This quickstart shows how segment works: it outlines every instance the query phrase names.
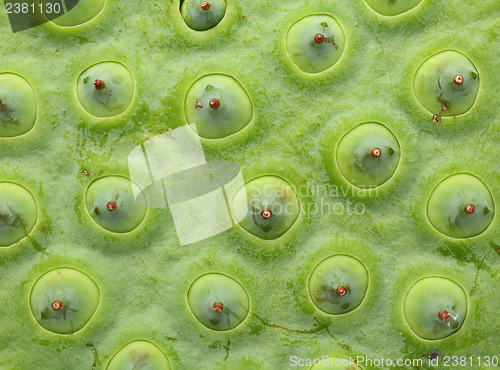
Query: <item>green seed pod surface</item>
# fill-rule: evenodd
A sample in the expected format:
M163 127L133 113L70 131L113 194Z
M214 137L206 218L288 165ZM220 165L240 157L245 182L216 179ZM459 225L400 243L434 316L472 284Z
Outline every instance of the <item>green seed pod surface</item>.
M427 215L430 222L435 229L448 236L455 238L468 238L480 235L487 229L493 220L495 212L495 207L492 195L490 191L484 182L475 176L467 173L458 173L450 176L446 178L436 186L429 198L427 206Z
M235 194L232 201L232 210L236 220L241 220L238 224L251 234L265 240L272 240L280 237L291 228L298 218L300 211L300 207L298 195L292 186L282 178L275 176L262 176L252 180L239 189Z
M449 279L440 277L427 277L416 282L410 289L407 294L404 305L404 313L407 323L412 331L418 336L427 340L436 340L445 338L460 330L466 318L468 309L467 295L461 286Z
M95 222L106 230L116 233L125 233L130 232L137 228L142 222L146 216L147 208L142 206L145 202L142 193L136 201L134 196L133 187L139 188L137 185L127 178L119 176L107 176L95 180L90 185L87 190L85 198L85 202L88 213Z
M226 11L226 0L185 0L181 2L181 14L187 26L196 31L205 31L215 27L215 26L221 22L225 15Z
M100 13L104 6L105 0L80 0L70 11L59 17L52 19L52 22L62 27L68 27L77 26L92 20Z
M228 276L217 273L210 273L201 276L194 281L190 287L187 296L189 306L193 314L198 320L202 324L210 329L218 331L226 331L234 328L240 325L248 315L250 307L249 297L246 291L240 283Z
M15 137L29 132L35 125L37 114L37 106L35 93L33 88L27 80L17 74L11 73L0 73L0 137Z
M419 68L416 73L414 81L414 93L417 99L423 107L435 115L447 117L457 116L468 112L473 106L478 94L479 86L479 74L475 66L466 56L459 52L455 51L443 51L427 59Z
M92 115L101 118L106 118L116 116L125 112L130 105L134 95L134 80L131 73L123 64L116 62L100 62L88 68L80 74L77 83L77 96L80 103L87 112Z
M9 182L0 182L0 247L8 247L18 242L27 236L31 232L37 221L37 204L32 194L27 189L20 185Z
M377 187L387 182L394 174L398 166L401 156L399 143L397 139L390 130L381 124L377 123L364 123L350 130L341 140L337 148L336 157L337 165L341 173L347 181L357 187L367 189Z
M100 294L97 284L87 275L73 268L60 268L48 272L41 276L35 283L32 289L30 297L30 306L35 320L45 329L51 332L59 334L73 334L79 331L87 324L94 314L99 304Z
M342 55L345 44L345 35L342 28L336 19L329 15L310 15L303 18L292 25L289 30L286 37L286 49L289 56L301 71L306 73L313 74L322 72L330 68L338 62Z
M107 370L170 370L171 368L169 360L160 348L148 341L138 340L127 344L117 352L109 362L107 366Z
M353 257L345 255L336 255L327 258L318 264L313 271L309 280L309 293L312 301L317 308L325 313L332 315L344 314L350 312L359 306L365 298L368 287L369 280L367 268L360 261Z
M350 365L349 359L345 358L338 357L332 356L325 356L320 359L317 359L317 363L314 364L309 370L314 370L324 368L328 368L334 370L362 370L359 366L354 365Z

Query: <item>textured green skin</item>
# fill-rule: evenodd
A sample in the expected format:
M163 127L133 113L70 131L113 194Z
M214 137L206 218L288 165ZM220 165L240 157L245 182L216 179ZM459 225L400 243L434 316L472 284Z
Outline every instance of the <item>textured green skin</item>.
M483 236L464 240L451 239L434 230L426 218L426 200L444 175L469 170L485 181L499 205L499 163L494 154L500 139L495 94L500 83L495 64L500 55L494 47L499 12L493 0L478 2L425 0L412 11L392 19L375 14L363 1L288 1L285 8L278 1L243 1L229 3L226 16L216 29L201 34L188 29L179 12L179 2L110 1L95 20L75 29L62 29L50 24L13 35L4 15L0 21L2 70L16 72L27 78L37 91L39 115L33 131L19 138L0 141L0 179L19 182L31 190L39 203L39 221L30 237L17 246L0 250L0 301L6 303L0 311L0 356L3 368L91 369L94 359L90 344L98 351L98 369L103 369L117 350L132 340L151 340L167 354L174 369L252 367L268 369L287 368L290 356L309 357L363 355L390 358L419 358L434 351L444 355L493 355L499 349L499 216ZM362 122L375 121L386 124L401 142L402 156L396 175L379 189L378 196L328 195L327 200L344 204L361 199L366 207L365 215L300 215L294 227L278 241L262 243L238 227L193 246L179 247L169 210L151 210L140 228L125 236L109 235L86 217L83 197L87 185L99 175L128 175L126 158L130 151L149 137L185 123L183 113L184 93L199 76L230 70L254 100L253 123L230 139L203 143L208 159L238 161L247 180L267 173L282 176L298 187L306 182L349 186L337 171L330 153L347 130ZM60 265L78 268L93 277L101 290L101 304L87 326L75 336L57 336L40 328L29 311L29 293L38 276ZM428 56L453 47L475 62L482 82L475 105L467 114L433 124L431 115L416 100L411 89L415 71ZM404 320L403 303L407 290L420 278L432 275L449 276L469 292L469 316L461 330L443 341L426 342L413 334ZM306 284L313 267L334 253L348 253L361 259L370 273L370 287L362 306L348 315L333 317L320 313L310 301ZM339 63L327 72L312 76L303 75L286 56L284 40L289 26L305 13L331 13L346 31L346 46ZM186 295L190 283L201 274L216 271L231 275L243 285L250 296L251 314L243 325L229 332L215 332L203 327L189 311ZM104 120L91 117L79 107L75 92L76 79L85 68L101 60L117 60L128 66L137 82L136 95L127 115ZM313 194L300 195L303 204L319 199ZM87 178L80 174L84 167L91 173ZM380 348L381 337L390 344Z

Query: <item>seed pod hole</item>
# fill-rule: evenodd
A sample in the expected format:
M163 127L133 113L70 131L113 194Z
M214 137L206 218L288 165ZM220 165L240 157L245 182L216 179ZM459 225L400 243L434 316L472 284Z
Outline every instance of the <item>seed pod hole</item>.
M343 53L345 42L345 35L342 28L335 18L329 15L310 15L299 20L290 27L286 36L286 48L288 55L298 68L303 72L313 74L322 72L330 68L337 63Z
M198 31L205 31L213 28L219 24L225 16L226 10L226 0L212 0L208 1L194 0L181 0L180 11L183 18L187 26L193 30Z
M35 93L33 88L27 80L17 74L11 73L0 73L0 137L8 138L22 135L28 132L34 127L37 116L37 106Z
M422 0L402 0L404 1L396 0L365 0L368 5L376 12L382 15L387 16L395 16L409 11L417 6Z
M253 105L248 94L236 79L230 76L221 74L210 74L202 77L196 81L189 89L186 95L185 102L185 114L188 124L195 124L197 133L201 137L209 139L218 139L226 137L239 132L249 124L253 116Z
M381 124L377 123L364 123L350 130L340 141L336 151L336 160L338 168L345 179L354 186L367 189L377 187L387 182L395 173L400 160L400 146L398 140L390 130Z
M106 368L108 370L141 369L156 370L170 370L171 368L170 361L162 350L157 346L149 341L137 340L127 344L118 351L115 354L109 362Z
M63 15L50 20L53 21L52 22L59 26L64 27L72 27L81 25L90 21L96 17L102 10L104 6L105 0L86 0L84 1L72 2L72 4L67 3L66 8L67 12Z
M291 228L299 216L300 208L298 195L292 186L282 178L274 176L262 176L250 181L238 190L235 194L232 201L231 206L235 220L240 220L239 225L251 234L265 240L273 240L280 237Z
M88 188L85 197L85 202L88 213L91 217L98 225L111 232L118 233L125 233L130 232L137 228L142 222L146 215L147 208L142 205L146 205L146 200L138 185L125 177L117 176L107 176L94 180ZM138 194L137 199L134 194Z
M428 58L418 69L415 75L414 82L414 93L417 99L423 107L436 116L445 117L457 116L465 113L471 109L476 99L479 89L479 75L475 66L466 56L459 52L455 51L443 51Z
M439 277L427 277L416 282L408 291L404 304L404 312L405 318L411 330L418 336L424 339L431 340L436 340L446 338L461 329L467 315L467 295L462 287L450 279Z
M22 186L11 182L0 182L0 247L7 247L12 245L27 237L36 224L38 212L37 208L37 204L31 192Z
M318 309L325 313L332 315L338 315L350 312L359 306L365 298L368 287L368 272L366 268L360 261L353 257L345 255L334 255L324 260L317 265L310 276L308 287L310 296L313 303Z
M129 70L123 64L116 62L101 62L90 67L81 73L77 81L77 97L82 107L91 115L101 118L107 118L119 115L126 111L132 101L134 94L134 80Z
M427 205L427 215L430 223L436 230L450 237L457 238L468 238L480 235L487 229L493 220L495 212L494 200L490 191L484 182L475 176L467 173L459 173L447 177L436 186L430 196ZM482 212L477 212L477 210L482 210Z
M60 268L48 272L41 276L34 284L30 296L30 304L31 310L36 321L45 329L54 333L61 334L72 334L78 332L87 324L94 314L98 306L100 298L100 293L97 284L88 276L82 272L72 268Z
M224 331L232 329L240 325L248 315L250 307L249 297L246 291L241 284L229 276L217 273L211 273L200 276L192 283L187 294L189 306L193 314L201 324L212 330L220 331Z

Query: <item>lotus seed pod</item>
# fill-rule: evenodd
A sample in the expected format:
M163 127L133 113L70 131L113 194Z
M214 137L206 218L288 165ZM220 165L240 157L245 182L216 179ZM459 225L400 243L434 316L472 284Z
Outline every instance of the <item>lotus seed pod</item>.
M345 44L345 37L344 32L337 20L328 15L311 15L303 18L292 25L289 30L286 37L286 49L289 56L301 71L312 74L322 72L330 68L337 63L343 52Z
M146 215L147 208L142 206L145 202L142 193L137 200L134 198L133 187L139 187L127 178L119 176L107 176L98 179L91 183L87 190L85 198L85 203L89 214L95 222L106 230L116 233L125 233L130 232L137 228L142 222Z
M11 73L0 73L0 137L15 137L26 133L34 127L37 115L36 98L35 93L29 82L19 75Z
M202 77L195 82L189 89L186 95L185 102L185 113L188 124L195 124L198 135L204 138L211 139L219 139L237 133L249 124L253 116L253 105L248 94L236 79L230 76L221 74L210 74Z
M82 72L77 81L77 93L78 99L83 108L91 115L102 118L106 118L115 116L125 112L130 105L134 95L134 80L129 70L123 64L116 62L102 62L94 65Z
M484 182L475 176L465 173L460 173L449 176L437 185L430 196L427 206L427 212L428 218L433 227L440 232L448 236L456 238L467 238L479 235L487 229L493 220L495 212L495 207L492 195Z
M240 220L239 225L252 234L262 239L267 240L277 239L290 229L297 219L300 211L298 195L291 185L281 178L274 176L263 176L252 180L238 190L235 194L232 201L232 209L235 220Z
M467 296L464 290L461 286L449 279L440 277L429 277L420 280L411 287L407 294L404 305L404 310L405 318L411 330L418 336L424 339L431 340L443 339L460 330L466 318L468 307Z
M201 276L194 281L190 287L187 296L190 309L199 322L208 328L218 331L224 331L232 329L236 327L242 323L248 315L250 306L248 294L241 284L229 276L217 273L210 273Z
M18 242L27 236L31 232L37 221L37 204L32 194L27 189L20 185L9 182L0 182L0 247L5 247L10 246Z
M419 68L416 73L414 83L414 92L416 97L422 106L435 115L442 116L455 116L463 114L470 110L476 99L479 88L479 75L477 70L473 63L464 55L456 51L444 51L428 58Z
M368 272L365 266L357 259L346 255L336 255L327 258L318 264L313 271L309 280L309 291L311 299L315 306L320 310L331 315L337 315L346 313L351 311L358 307L364 299L368 288Z
M181 14L187 26L196 31L205 31L214 27L221 22L225 15L226 11L226 0L211 0L207 1L203 0L183 0L181 3Z
M361 368L355 365L352 365L349 359L345 358L338 357L332 356L325 356L320 359L315 359L316 363L309 370L314 370L318 369L325 368L336 370L361 370Z
M77 332L83 328L89 321L94 314L98 306L100 298L99 288L93 280L85 274L72 268L60 268L48 272L41 276L35 283L32 289L30 297L30 304L33 315L37 322L45 329L54 333L61 334L72 334Z
M422 0L366 0L367 4L376 12L382 15L387 16L393 16L401 14L406 12L416 7Z
M398 141L391 131L381 124L377 123L364 123L350 130L341 140L337 148L336 155L337 165L341 173L348 182L360 188L373 188L381 185L387 182L394 174L398 166L400 159L400 146Z
M171 369L170 363L168 359L161 349L152 343L147 341L140 340L129 343L119 350L108 363L107 370L167 370Z
M85 23L93 19L100 13L104 6L105 0L80 0L72 7L68 10L68 3L66 3L67 12L63 15L56 18L52 19L52 22L60 26L64 27L68 27L77 26L81 24Z

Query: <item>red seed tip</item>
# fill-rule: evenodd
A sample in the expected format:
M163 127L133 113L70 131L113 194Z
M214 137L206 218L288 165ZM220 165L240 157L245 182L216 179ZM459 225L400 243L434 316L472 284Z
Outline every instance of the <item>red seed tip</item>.
M201 8L205 10L208 10L210 6L209 2L205 1L201 3Z
M381 150L378 148L374 148L371 153L373 157L380 157L381 155Z
M115 210L117 205L116 206L116 202L112 201L111 201L107 203L107 207L109 211L113 211Z
M455 83L460 85L461 84L465 81L464 80L463 76L459 75L457 75L454 77L454 81Z
M216 302L213 307L213 312L217 313L221 313L223 309L223 304L219 302Z
M444 322L450 321L449 320L450 318L450 314L446 311L442 311L440 312L439 313L439 318Z
M469 214L471 214L475 212L475 206L472 204L470 204L465 207L465 212Z
M102 90L105 86L104 87L104 82L102 80L98 79L96 79L93 83L93 84L97 90Z
M216 109L218 108L220 104L219 100L214 98L215 99L210 100L209 104L211 108Z
M346 294L346 290L343 286L339 286L336 291L336 292L338 296L342 296Z
M59 301L57 300L52 303L52 307L54 310L58 310L62 308L62 303Z
M83 177L84 176L88 176L89 174L87 170L85 168L82 172Z
M263 210L261 214L262 218L267 219L268 219L272 216L272 212L270 210L266 209L264 210Z
M319 33L315 35L315 42L318 43L322 43L324 40L324 36L321 34Z

